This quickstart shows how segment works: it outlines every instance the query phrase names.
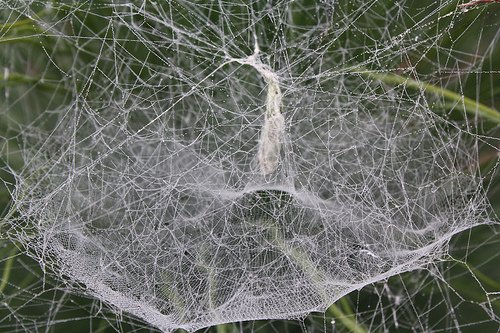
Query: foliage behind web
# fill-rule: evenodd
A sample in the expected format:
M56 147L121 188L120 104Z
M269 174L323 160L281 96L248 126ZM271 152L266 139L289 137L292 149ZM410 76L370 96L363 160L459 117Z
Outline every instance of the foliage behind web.
M355 303L356 313L365 326L375 329L442 327L440 321L424 315L442 304L451 321L445 327L467 328L454 317L454 293L432 288L452 288L447 268L438 262L448 253L447 243L453 234L490 221L482 178L489 178L496 170L478 171L478 144L496 147L496 137L475 135L484 130L475 119L467 119L467 103L404 84L395 85L376 75L388 73L462 93L468 81L481 81L489 99L494 98L492 59L496 40L493 10L483 9L479 17L456 9L456 2L348 3L279 2L270 7L264 3L185 2L147 3L57 3L6 3L5 20L19 25L3 26L6 59L17 59L4 71L5 154L17 187L5 229L55 280L55 289L29 281L34 294L14 293L8 302L39 300L57 314L65 301L60 293L79 292L164 330L183 327L191 330L223 322L269 318L290 318L325 309L341 296L370 284L377 298L375 310L364 308L372 303L361 294ZM278 137L280 147L277 168L267 175L259 166L259 151L273 84L281 89L280 110L285 120L285 130ZM488 320L496 321L494 295L478 272L469 270L487 299L470 297L459 305L477 303ZM394 282L400 272L426 267L440 284L428 287L426 280ZM467 32L481 32L473 53L462 48L464 30L454 30L457 24L468 25ZM50 315L37 314L30 329L52 324ZM440 296L420 309L418 293ZM14 324L4 324L14 331L27 320L11 311ZM458 257L468 259L475 247L466 243L467 253ZM55 292L51 300L38 295L40 291ZM271 71L278 81L266 80L265 69ZM417 292L406 292L407 285L416 285ZM495 237L478 242L495 245ZM478 106L482 95L472 91Z

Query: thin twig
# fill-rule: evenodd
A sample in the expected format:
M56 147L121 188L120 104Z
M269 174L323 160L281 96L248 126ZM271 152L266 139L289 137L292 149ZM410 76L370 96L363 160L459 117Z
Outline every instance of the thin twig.
M466 8L482 4L500 3L500 0L478 0L474 1L471 1L467 3L461 4L457 7L463 8Z

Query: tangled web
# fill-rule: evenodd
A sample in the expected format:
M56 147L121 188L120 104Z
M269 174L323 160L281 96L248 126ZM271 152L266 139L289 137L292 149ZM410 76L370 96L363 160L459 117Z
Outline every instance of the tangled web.
M16 183L9 223L9 237L18 241L46 268L77 289L166 332L181 328L190 331L220 323L271 318L293 318L325 309L349 292L405 272L422 268L445 256L451 236L478 225L492 222L477 163L477 136L471 135L474 124L458 125L451 115L465 113L464 102L455 102L449 114L435 112L436 106L451 102L409 82L434 82L438 88L445 85L442 72L451 77L480 68L444 41L465 14L453 1L392 2L380 1L184 1L150 1L74 2L9 2L1 5L7 19L17 21L29 16L33 26L32 38L46 47L39 86L52 86L55 103L24 125L17 138L22 144L23 168L14 172ZM404 77L406 81L388 85L387 79ZM433 52L446 58L426 56Z

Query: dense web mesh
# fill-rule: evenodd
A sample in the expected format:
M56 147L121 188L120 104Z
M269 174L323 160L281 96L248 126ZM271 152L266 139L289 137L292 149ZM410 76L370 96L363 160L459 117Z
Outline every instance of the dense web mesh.
M21 22L29 17L32 42L43 46L44 58L33 59L31 72L40 75L34 86L53 90L41 112L24 121L5 112L8 128L19 133L4 140L4 152L18 145L23 167L9 169L16 179L13 200L6 222L8 237L19 242L43 267L65 284L65 288L92 297L166 332L182 327L189 331L222 323L262 319L293 318L325 309L350 292L442 260L448 252L448 241L461 231L492 222L477 159L479 142L498 140L476 136L476 122L454 119L466 116L469 100L433 92L420 82L431 82L437 90L462 73L478 73L490 54L477 52L474 60L454 48L461 41L453 35L453 24L473 24L455 1L390 2L382 1L128 1L65 3L2 1L2 21ZM480 45L482 49L491 48L498 38L498 32ZM4 79L21 69L6 67ZM19 56L13 46L9 58ZM9 27L1 31L9 39ZM435 111L444 107L449 113Z

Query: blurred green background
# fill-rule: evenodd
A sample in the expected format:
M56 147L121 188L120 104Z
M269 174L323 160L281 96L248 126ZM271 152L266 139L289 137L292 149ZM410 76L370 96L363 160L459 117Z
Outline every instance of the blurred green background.
M455 236L450 245L450 256L457 260L443 260L427 270L403 274L352 293L339 301L324 314L312 314L307 317L290 320L268 320L221 325L206 330L221 332L255 331L262 332L331 332L407 332L422 331L445 332L497 332L500 313L500 242L498 225L478 227ZM10 194L16 184L11 170L21 170L23 165L22 150L27 141L22 141L18 131L25 125L50 126L51 116L45 111L60 109L72 101L75 93L85 94L89 100L99 100L103 87L86 85L85 81L107 32L102 29L112 12L106 1L53 2L51 10L42 2L34 2L28 6L12 0L0 4L0 153L0 211L4 217L9 211ZM64 287L8 239L6 227L2 222L0 250L0 332L147 332L156 330L145 324L110 310L98 301L66 292ZM438 91L426 91L434 96L447 90L467 97L478 104L498 111L500 100L500 46L498 42L500 27L500 3L475 6L462 15L458 25L450 26L453 16L431 23L421 29L435 33L444 30L448 31L436 42L441 46L428 50L425 61L420 61L416 67L420 77L429 77L429 84ZM495 120L475 114L475 110L445 98L436 98L433 111L462 126L465 130L480 136L479 165L494 211L491 215L494 220L500 212L500 175L498 171L500 128ZM124 32L124 47L137 57L128 66L137 78L142 76L141 63L147 61L156 66L161 61L149 56L139 42L130 37L130 32ZM81 40L77 47L60 36L52 34L40 22L57 25L67 23L64 18L69 14L79 19L60 29L70 29ZM457 64L464 63L462 74L436 76L428 64L448 66L450 53ZM392 24L393 34L397 33L398 25L384 18L387 9L396 5L393 1L379 1L381 18L366 24L381 25L376 31L383 31L386 24ZM430 1L405 1L406 10L424 17L435 8ZM336 11L326 12L334 23L344 13L355 11L356 4L339 1ZM81 77L64 77L65 70L76 64L82 67ZM458 9L456 0L441 10L442 18ZM297 10L297 20L307 27L309 16ZM381 76L373 78L389 86L399 84ZM368 55L362 49L352 66ZM342 38L355 42L357 37L346 32ZM303 1L305 8L314 8L314 1ZM360 40L369 49L374 41ZM28 10L20 11L23 5Z

